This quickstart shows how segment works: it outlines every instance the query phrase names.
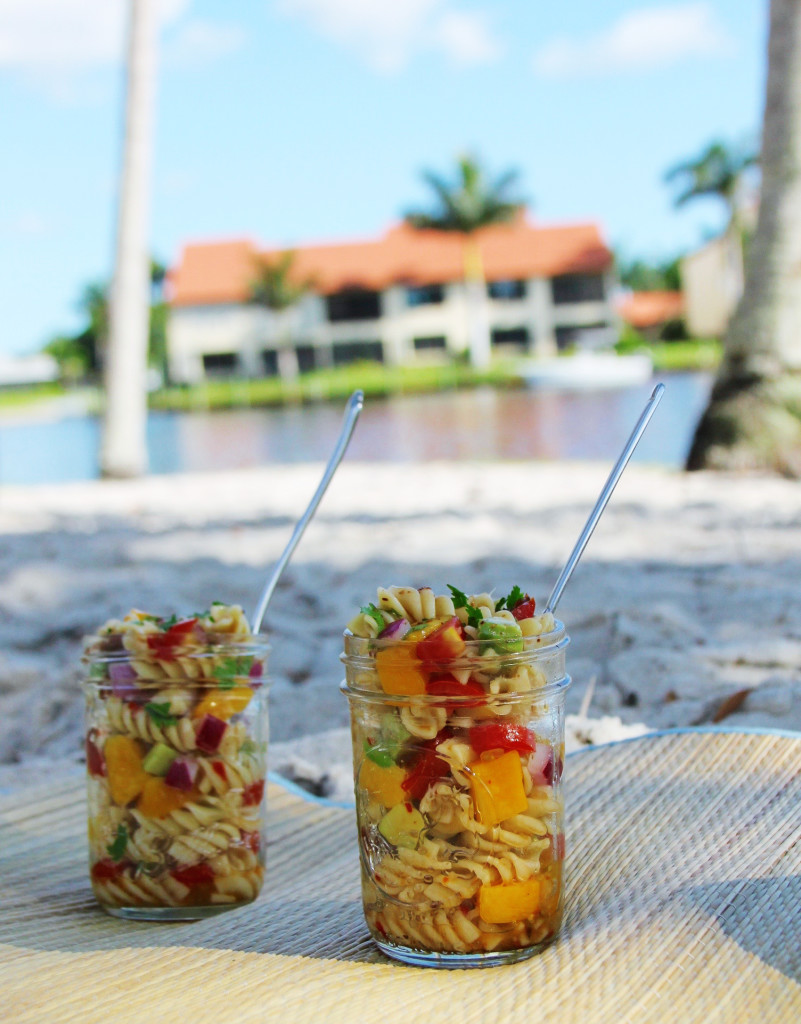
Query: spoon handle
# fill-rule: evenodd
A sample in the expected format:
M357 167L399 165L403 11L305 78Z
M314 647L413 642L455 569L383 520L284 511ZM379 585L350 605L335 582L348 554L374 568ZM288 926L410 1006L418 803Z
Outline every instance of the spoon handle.
M665 385L659 382L654 389L616 464L613 468L595 505L563 569L552 590L547 602L545 612L554 611L571 576L622 474L660 401L665 390Z
M288 543L270 575L261 596L253 618L252 633L258 634L264 615L278 581L319 504L347 448L357 420L364 404L364 392L359 389L352 393L347 404L342 428L335 448L332 453L319 484L308 506L296 525Z

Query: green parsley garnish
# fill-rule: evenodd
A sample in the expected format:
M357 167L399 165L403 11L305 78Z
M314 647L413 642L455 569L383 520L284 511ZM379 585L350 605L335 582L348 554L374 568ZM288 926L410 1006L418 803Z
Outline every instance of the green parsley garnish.
M107 846L107 851L112 860L116 862L122 859L126 850L128 839L128 833L125 824L120 824L117 829L116 837L111 844Z
M499 610L505 606L510 611L524 600L526 596L519 586L515 585L507 596L499 599L496 603L496 610Z
M177 615L173 614L169 618L161 620L159 624L160 629L166 632L179 621Z
M479 610L470 604L467 595L451 585L447 585L450 590L455 608L465 608L467 615L469 625L477 628L483 620L483 616Z
M144 709L150 717L154 724L160 728L176 725L178 721L177 717L170 713L170 701L161 703L151 702L145 704Z
M244 656L225 658L217 672L217 676L219 688L225 690L233 688L237 677L249 677L249 672L254 660L253 656Z
M387 620L382 612L372 603L360 607L360 612L372 619L378 627L379 631L381 631L388 625Z

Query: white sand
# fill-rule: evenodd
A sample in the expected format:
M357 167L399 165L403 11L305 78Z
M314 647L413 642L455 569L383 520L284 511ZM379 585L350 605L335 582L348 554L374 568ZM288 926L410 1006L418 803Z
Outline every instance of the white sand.
M680 473L633 464L626 472L558 608L573 637L567 663L574 680L567 709L576 716L590 680L595 684L587 719L570 719L571 743L616 739L632 725L654 729L711 722L732 694L749 691L724 725L801 729L801 484L778 479ZM113 482L0 489L0 764L35 760L79 754L82 706L77 682L81 636L133 606L165 614L189 612L216 599L253 609L267 575L318 482L323 467L315 464ZM338 690L341 629L358 605L373 598L378 584L405 583L476 591L520 585L543 603L609 471L607 464L356 464L345 460L280 584L266 618L273 639L271 712L272 768L306 779L318 791L340 796L348 791L347 707Z

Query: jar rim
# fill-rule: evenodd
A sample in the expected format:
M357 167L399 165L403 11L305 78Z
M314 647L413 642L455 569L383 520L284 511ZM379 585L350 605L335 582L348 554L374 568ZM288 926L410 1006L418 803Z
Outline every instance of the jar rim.
M106 650L91 646L95 644L101 644L108 639L108 635L96 634L84 638L84 650L81 657L81 662L88 665L95 664L126 663L131 661L154 662L179 658L197 660L216 658L230 653L239 656L266 656L272 649L266 634L258 634L238 640L205 643L201 645L173 646L170 651L171 658L158 657L150 652L138 653L125 648Z
M375 652L397 646L404 641L395 638L359 637L346 629L343 634L343 644L345 649L340 656L341 661L357 658L370 658ZM564 623L554 619L554 628L546 633L512 638L512 642L523 641L523 648L521 653L529 656L536 651L549 652L559 649L570 642ZM488 646L488 640L465 639L466 650L470 652L479 650L479 648ZM510 654L502 654L504 658L514 656Z
M434 706L448 705L451 709L463 708L467 710L477 706L477 697L473 695L460 696L423 694L392 694L379 690L360 688L342 679L339 689L349 700L353 699L368 703L396 706L405 706L411 702ZM566 692L572 684L572 677L567 673L558 679L532 690L520 690L494 694L487 694L484 703L496 705L518 704L522 702L533 703L551 699Z

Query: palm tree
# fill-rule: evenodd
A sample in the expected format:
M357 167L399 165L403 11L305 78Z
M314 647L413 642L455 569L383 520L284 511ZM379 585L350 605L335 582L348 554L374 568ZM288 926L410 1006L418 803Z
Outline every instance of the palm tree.
M468 328L469 352L472 365L481 370L489 365L491 348L486 298L486 287L481 252L476 233L483 227L512 220L523 207L523 201L509 195L518 178L517 171L508 171L491 182L475 157L465 155L459 159L455 182L450 182L434 172L424 171L422 177L435 193L434 208L429 211L408 211L405 216L407 223L416 228L459 233L464 239L464 271L469 313Z
M680 189L674 199L674 206L680 207L699 198L712 197L721 200L726 209L726 226L724 234L727 241L731 268L729 286L733 301L741 295L744 283L743 257L745 229L742 214L747 173L758 161L758 155L749 148L716 141L712 143L696 158L680 162L671 168L665 175L666 183L679 183Z
M730 324L724 342L724 357L706 410L697 427L686 468L770 470L801 477L801 215L801 4L796 0L771 0L768 51L768 74L762 133L762 177L760 205L756 230L748 252L744 292Z
M147 393L146 381L150 285L150 259L147 241L152 125L155 79L155 14L152 0L131 0L128 50L125 133L118 205L115 266L109 313L109 333L105 369L106 406L103 425L100 460L102 475L113 477L137 476L147 469L146 433Z
M290 326L287 312L298 303L313 285L311 279L299 280L293 277L292 271L295 258L294 252L288 250L278 254L274 261L262 256L257 260L256 275L251 285L250 301L277 313L280 323L280 334L278 350L279 372L282 377L291 378L297 376L298 368L296 351L290 345Z

